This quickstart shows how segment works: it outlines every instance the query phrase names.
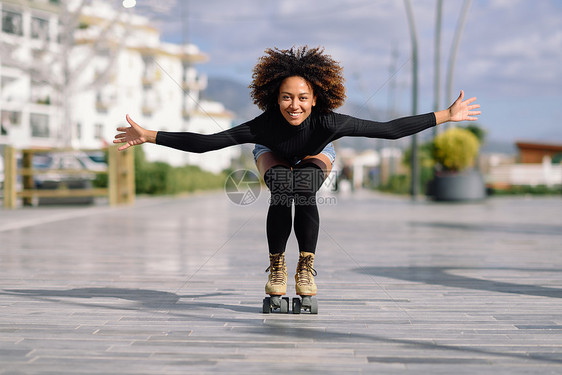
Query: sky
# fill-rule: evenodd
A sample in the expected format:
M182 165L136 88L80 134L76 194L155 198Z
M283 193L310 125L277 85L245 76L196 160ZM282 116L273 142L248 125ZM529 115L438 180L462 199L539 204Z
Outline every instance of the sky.
M270 47L287 48L304 45L321 47L344 67L348 100L377 109L379 119L390 119L395 114L406 115L412 112L411 82L412 78L411 40L404 0L207 0L152 0L161 7L153 16L163 40L176 43L193 43L209 56L209 61L198 66L198 70L210 77L229 78L247 85L251 82L252 68L265 49ZM477 96L482 112L478 124L486 129L489 140L509 142L536 141L562 145L562 0L472 0L463 30L454 66L453 85L454 98L445 98L445 78L451 54L451 47L462 6L463 0L443 0L440 70L440 96L437 108L443 109L449 106L463 88L467 97ZM411 0L419 49L419 96L418 113L434 111L436 103L434 86L435 58L436 0ZM150 1L137 0L139 12Z

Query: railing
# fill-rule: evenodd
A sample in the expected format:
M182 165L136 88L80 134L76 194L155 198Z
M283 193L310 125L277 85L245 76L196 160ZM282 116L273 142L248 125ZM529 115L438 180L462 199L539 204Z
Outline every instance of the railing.
M16 208L18 198L23 199L23 205L30 205L33 198L70 198L107 196L110 205L127 204L133 204L135 195L134 156L132 148L119 153L115 145L106 149L90 150L48 149L26 149L20 150L22 157L21 169L17 165L17 158L18 150L10 146L6 146L4 150L4 207L8 209ZM108 155L108 168L104 171L95 171L80 169L37 169L33 167L33 155L39 154L75 151L107 151ZM67 176L85 174L107 174L108 178L107 188L92 188L70 189L63 182L55 189L36 189L34 176L53 173ZM22 177L22 188L18 190L18 176Z

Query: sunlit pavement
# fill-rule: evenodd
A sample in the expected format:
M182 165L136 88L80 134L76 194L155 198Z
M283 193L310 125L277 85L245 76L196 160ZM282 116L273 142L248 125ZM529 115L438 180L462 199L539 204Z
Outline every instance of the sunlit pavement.
M562 373L562 198L493 198L477 204L442 204L366 193L326 196L321 202L321 231L316 261L319 315L261 313L268 265L264 221L268 197L263 192L257 202L242 206L232 203L223 192L179 198L140 199L132 207L61 207L0 210L0 374L127 374L278 373L299 374L322 373L353 374L535 374ZM294 272L297 256L296 241L292 237L288 247L289 297L294 297Z

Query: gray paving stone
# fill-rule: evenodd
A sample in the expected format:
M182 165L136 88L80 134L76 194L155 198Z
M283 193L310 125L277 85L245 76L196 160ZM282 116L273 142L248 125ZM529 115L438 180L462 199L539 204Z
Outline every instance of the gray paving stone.
M442 204L363 192L354 195L336 196L337 205L321 206L321 230L317 255L319 315L261 314L267 263L264 229L267 196L243 208L232 204L222 193L176 198L139 199L135 206L114 208L108 206L29 208L0 212L0 374L200 374L281 372L295 374L327 373L348 374L550 374L562 373L562 252L562 200L558 198L492 198L477 204ZM296 241L292 237L288 245L289 297L294 296L294 269L297 258Z

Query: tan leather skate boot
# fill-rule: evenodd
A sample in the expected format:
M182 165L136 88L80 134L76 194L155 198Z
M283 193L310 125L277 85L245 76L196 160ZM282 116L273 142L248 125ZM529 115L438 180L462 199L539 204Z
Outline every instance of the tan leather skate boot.
M287 287L287 272L284 252L279 254L269 254L270 261L270 265L265 272L270 272L265 288L265 293L271 295L285 295Z
M317 287L314 281L314 278L317 274L313 267L314 257L315 253L304 252L300 252L299 259L295 276L296 286L296 294L302 296L312 296L316 295L317 291Z

